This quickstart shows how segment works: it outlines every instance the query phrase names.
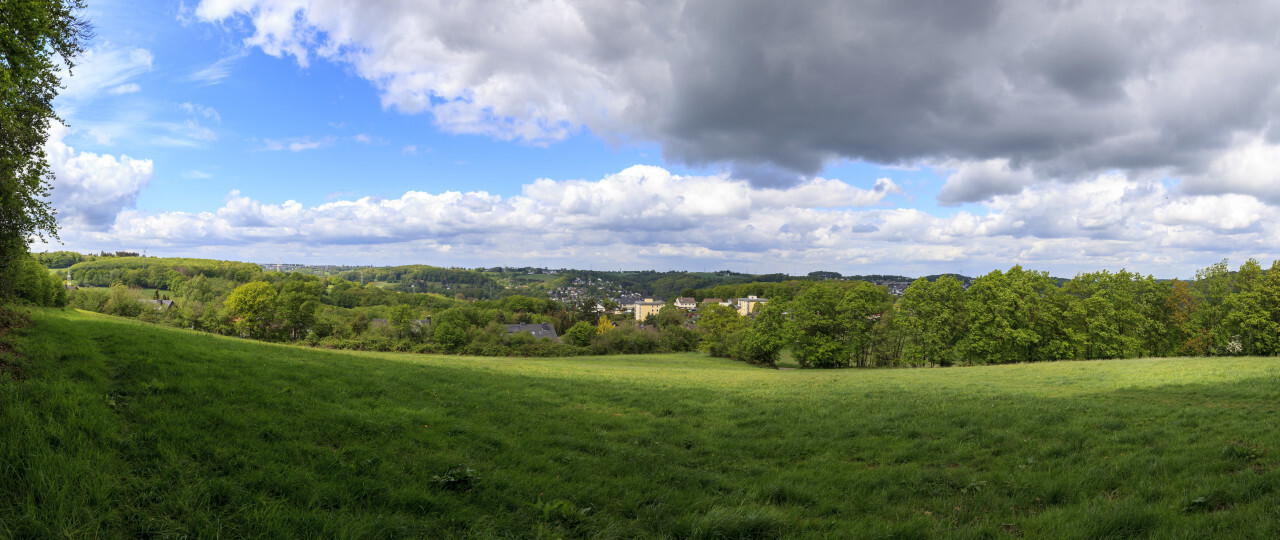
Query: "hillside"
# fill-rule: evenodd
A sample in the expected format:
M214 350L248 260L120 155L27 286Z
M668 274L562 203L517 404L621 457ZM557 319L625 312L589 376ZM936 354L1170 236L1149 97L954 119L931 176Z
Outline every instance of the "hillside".
M38 310L18 343L20 378L0 377L0 537L87 536L368 537L515 536L694 537L1020 535L1031 537L1275 537L1280 531L1275 413L1280 392L1280 358L1222 358L1065 362L967 368L896 370L774 371L693 354L542 359L485 358L334 352L252 342L84 313Z

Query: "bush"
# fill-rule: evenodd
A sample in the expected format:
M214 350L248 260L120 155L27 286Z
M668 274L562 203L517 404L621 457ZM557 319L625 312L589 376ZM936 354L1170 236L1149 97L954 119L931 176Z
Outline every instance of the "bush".
M473 342L465 347L463 351L464 354L476 356L512 356L512 349L501 343L489 342Z
M749 327L734 334L734 345L729 356L734 359L752 364L774 367L780 356L781 343L777 340L754 328Z
M662 328L659 332L659 340L661 349L668 352L684 352L696 350L699 344L700 337L700 333L694 330L681 326L669 326Z
M99 289L78 289L70 292L69 297L69 305L74 308L101 313L105 312L106 305L110 299L110 294L106 291Z
M591 345L592 354L641 354L655 352L659 347L659 339L658 332L652 329L642 328L632 325L623 325L615 329L606 332L596 338Z
M51 274L45 267L29 256L25 256L14 263L14 295L18 298L40 307L64 307L67 303L67 297L65 288L61 279Z
M120 283L112 285L109 293L110 297L104 308L103 312L108 314L127 317L134 317L138 315L142 312L144 306L140 301L140 296L132 290Z
M562 338L564 340L571 345L582 347L589 346L597 330L597 327L586 321L580 321L567 330Z

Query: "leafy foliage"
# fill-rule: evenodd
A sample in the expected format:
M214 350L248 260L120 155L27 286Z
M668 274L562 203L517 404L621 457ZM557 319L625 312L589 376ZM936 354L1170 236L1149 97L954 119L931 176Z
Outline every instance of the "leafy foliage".
M745 326L745 322L737 312L729 307L716 304L704 304L697 324L698 328L703 334L701 350L713 356L726 357L730 356L736 343L736 333Z
M585 321L579 321L572 326L564 335L564 339L569 343L576 346L585 347L591 344L592 337L596 332L596 328L591 324Z
M57 120L52 103L61 88L60 64L65 63L70 70L92 36L91 26L76 15L84 6L80 0L2 0L0 4L0 84L0 299L8 299L13 293L17 277L22 273L29 238L57 238L56 213L47 200L53 178L44 151L51 123Z
M225 301L225 308L228 316L234 318L237 331L250 337L261 338L266 338L276 315L276 308L277 292L268 282L256 281L236 288Z
M178 290L189 279L199 276L207 278L222 278L234 282L245 283L261 276L263 270L256 264L205 259L138 257L107 257L75 264L69 270L72 280L88 286L107 286L118 281L129 286L174 290Z

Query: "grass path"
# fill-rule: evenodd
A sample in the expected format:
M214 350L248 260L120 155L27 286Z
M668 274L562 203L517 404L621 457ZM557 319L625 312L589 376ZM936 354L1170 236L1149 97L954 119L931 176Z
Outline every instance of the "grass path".
M0 374L0 537L84 536L455 537L980 537L1275 537L1280 534L1280 424L1280 360L1270 358L1157 359L916 370L775 371L692 354L556 359L513 359L336 352L260 343L170 329L94 314L39 311L18 345L24 381Z

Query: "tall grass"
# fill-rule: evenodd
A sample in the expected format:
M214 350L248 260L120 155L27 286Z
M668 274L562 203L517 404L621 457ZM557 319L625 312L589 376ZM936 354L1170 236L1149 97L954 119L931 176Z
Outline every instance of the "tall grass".
M93 314L38 311L18 344L23 380L0 379L0 536L215 536L400 537L501 536L757 538L803 536L878 537L983 536L1078 537L1275 537L1280 531L1280 474L1277 469L1280 360L1268 358L1127 360L920 370L775 371L694 355L528 359L448 357L319 351L168 329Z

